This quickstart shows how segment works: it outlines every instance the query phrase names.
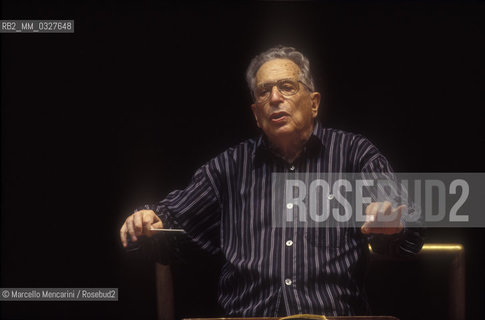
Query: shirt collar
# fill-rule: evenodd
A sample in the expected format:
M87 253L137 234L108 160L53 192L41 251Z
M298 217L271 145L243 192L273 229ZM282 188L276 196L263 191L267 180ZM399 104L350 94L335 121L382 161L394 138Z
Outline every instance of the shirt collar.
M302 156L308 156L310 157L318 155L324 146L323 141L324 129L319 121L315 119L313 131L310 137L304 147L303 151ZM259 162L261 160L268 159L268 157L275 156L271 151L269 147L269 143L267 137L262 133L258 138L256 143L255 156L255 161Z

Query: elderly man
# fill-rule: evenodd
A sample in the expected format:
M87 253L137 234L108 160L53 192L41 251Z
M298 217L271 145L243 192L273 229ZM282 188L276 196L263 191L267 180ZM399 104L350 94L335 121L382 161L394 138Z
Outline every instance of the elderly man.
M368 241L379 251L394 254L418 252L423 244L419 234L403 227L400 217L403 207L393 208L390 203L373 202L366 209L366 214L373 216L394 214L395 219L379 224L377 229L370 220L360 228L346 228L337 232L333 228L273 227L271 219L271 177L273 172L367 172L390 173L392 169L383 155L365 137L342 131L322 127L317 118L321 95L315 91L308 60L303 54L293 48L280 46L263 52L252 60L247 71L247 80L254 99L251 107L258 127L263 131L257 140L248 140L227 150L204 165L196 172L191 183L183 190L174 191L158 204L136 212L127 218L120 231L121 241L126 248L129 236L133 242L141 236L151 236L151 228L182 228L192 240L211 253L221 252L225 259L219 282L219 302L228 316L277 316L301 313L333 315L355 315L367 313L368 309L362 286L363 257Z

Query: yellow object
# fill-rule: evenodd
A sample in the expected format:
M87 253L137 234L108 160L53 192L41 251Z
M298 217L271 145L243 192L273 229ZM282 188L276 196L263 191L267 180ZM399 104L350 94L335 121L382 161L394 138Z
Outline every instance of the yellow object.
M305 314L295 314L297 315L293 315L280 318L280 320L295 319L306 319L323 320L327 320L327 318L323 315Z
M441 244L435 243L437 244L424 244L421 250L422 251L463 251L464 249L463 245L459 244ZM368 247L370 252L373 252L371 245L369 243Z

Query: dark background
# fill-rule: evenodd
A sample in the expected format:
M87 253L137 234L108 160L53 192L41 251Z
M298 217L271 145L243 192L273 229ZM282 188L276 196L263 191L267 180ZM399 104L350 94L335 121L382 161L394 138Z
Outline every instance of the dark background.
M399 172L484 172L483 131L481 25L485 5L480 2L317 2L185 3L148 1L70 1L2 1L1 19L75 19L75 34L1 34L1 287L120 287L119 302L60 303L54 302L2 303L2 317L6 319L69 318L154 318L155 310L152 264L125 257L119 244L119 229L124 219L138 205L160 199L171 190L185 185L196 168L226 148L257 133L249 107L251 103L244 78L245 68L254 55L276 44L296 46L310 58L318 86L324 97L320 117L325 125L363 134L376 144ZM472 318L484 318L484 229L437 229L428 231L428 242L459 242L465 244L467 264L467 313ZM185 307L189 309L198 301L186 301ZM209 267L201 261L196 268L203 270Z

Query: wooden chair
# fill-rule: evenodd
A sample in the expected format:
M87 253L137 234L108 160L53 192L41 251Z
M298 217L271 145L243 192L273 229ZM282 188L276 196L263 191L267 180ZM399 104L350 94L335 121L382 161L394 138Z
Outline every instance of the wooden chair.
M369 245L369 259L367 279L367 290L373 311L379 314L391 314L396 315L403 320L407 319L446 318L453 320L465 320L465 264L464 247L460 244L425 244L419 254L410 258L402 259L394 259L374 253ZM173 279L170 267L157 263L155 267L156 276L157 312L159 320L175 320L173 285ZM440 288L439 294L433 296L432 287L438 283ZM419 296L409 305L406 295ZM373 317L362 317L358 319L385 319ZM449 293L443 294L442 288ZM396 286L402 289L396 291ZM386 298L383 304L382 297ZM327 319L334 319L332 316Z
M433 244L429 243L424 245L420 253L409 258L391 258L374 253L369 245L370 250L366 287L372 310L380 314L392 314L397 316L401 319L438 319L461 320L465 319L465 253L463 245L458 244L437 243Z

